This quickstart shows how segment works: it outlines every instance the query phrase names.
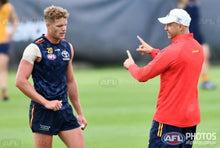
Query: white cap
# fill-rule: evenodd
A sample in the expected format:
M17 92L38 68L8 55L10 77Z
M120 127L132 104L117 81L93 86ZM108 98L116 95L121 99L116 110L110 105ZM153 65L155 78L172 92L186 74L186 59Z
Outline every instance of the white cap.
M183 25L188 27L190 26L191 18L190 16L185 10L181 9L172 9L166 17L158 18L159 21L163 24L168 24L174 22L179 24L183 24Z

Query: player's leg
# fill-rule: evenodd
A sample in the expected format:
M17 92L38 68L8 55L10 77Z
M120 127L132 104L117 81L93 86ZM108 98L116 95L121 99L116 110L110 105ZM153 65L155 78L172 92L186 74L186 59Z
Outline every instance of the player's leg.
M58 133L59 136L68 148L85 148L84 140L82 132L80 127L78 128L72 129L70 130L62 131Z
M204 59L204 60L201 73L202 77L202 88L205 89L214 89L216 88L215 84L210 81L208 75L209 67L210 53L210 49L208 44L203 44L202 47L203 45Z
M34 148L52 148L52 142L53 136L52 135L48 135L39 133L34 133Z
M210 55L209 46L207 44L203 44L202 46L203 48L204 56L204 60L202 68L202 73L201 71L202 75L202 76L207 77L203 79L206 79L203 81L207 81L208 79L208 75L209 63Z
M65 144L68 148L83 148L85 147L84 142L82 131L78 122L77 118L74 116L72 107L68 104L63 103L63 107L67 107L63 110L60 110L58 115L61 120L59 125L62 125L56 129L60 129L58 133L58 135L60 138Z
M31 129L33 133L34 143L34 148L52 148L52 145L53 135L56 135L57 131L54 127L53 121L56 114L57 113L52 110L45 109L40 106L36 104L32 104L31 106L30 104L29 115L29 121Z
M8 72L7 70L9 58L7 54L4 54L0 53L0 79L1 85L2 99L5 100L6 100L8 96L7 95L6 91L7 87L7 76Z

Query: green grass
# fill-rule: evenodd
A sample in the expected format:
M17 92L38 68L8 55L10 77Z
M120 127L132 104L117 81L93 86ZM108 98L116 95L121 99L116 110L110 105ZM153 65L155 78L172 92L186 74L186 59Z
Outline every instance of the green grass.
M159 87L159 76L145 83L140 83L133 79L127 71L123 67L91 68L80 68L76 67L74 70L75 76L78 86L81 103L83 110L88 122L87 130L83 131L87 148L143 148L147 147L152 118L155 111L156 100ZM8 89L10 100L6 102L0 101L0 148L28 148L33 147L33 140L31 131L29 127L28 114L30 100L21 93L15 86L15 72L9 72L9 87ZM220 96L219 89L212 91L206 91L199 88L202 121L197 128L197 132L212 132L216 133L216 145L201 145L195 144L193 148L216 148L220 147L220 124ZM214 66L210 68L210 74L211 80L215 82L220 87L220 66ZM53 142L53 148L58 148L65 147L59 138L55 135Z

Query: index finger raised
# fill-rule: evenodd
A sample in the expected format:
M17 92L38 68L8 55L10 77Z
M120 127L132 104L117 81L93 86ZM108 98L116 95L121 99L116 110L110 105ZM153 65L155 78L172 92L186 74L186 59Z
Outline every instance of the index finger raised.
M141 44L145 44L145 41L139 36L137 36L137 37Z
M132 56L129 50L126 51L129 58L132 58Z

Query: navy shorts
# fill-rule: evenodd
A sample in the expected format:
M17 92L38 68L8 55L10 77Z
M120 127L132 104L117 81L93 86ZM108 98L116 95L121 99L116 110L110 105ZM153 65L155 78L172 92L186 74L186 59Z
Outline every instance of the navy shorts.
M80 126L76 118L73 113L72 107L68 104L68 108L67 106L65 109L57 111L50 110L40 107L39 107L36 105L31 105L30 107L29 116L30 122L30 126L33 132L51 135L57 135L60 131L64 131L74 129L80 127Z
M0 53L3 54L7 54L8 56L8 51L10 47L10 44L8 43L0 43Z
M195 134L196 130L196 126L185 128L181 128L165 124L157 122L158 121L153 121L150 133L150 136L148 148L192 148L192 146L194 138L193 136L191 137L187 135L191 135Z

